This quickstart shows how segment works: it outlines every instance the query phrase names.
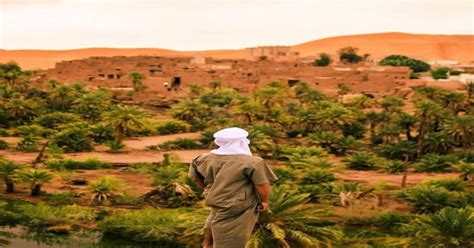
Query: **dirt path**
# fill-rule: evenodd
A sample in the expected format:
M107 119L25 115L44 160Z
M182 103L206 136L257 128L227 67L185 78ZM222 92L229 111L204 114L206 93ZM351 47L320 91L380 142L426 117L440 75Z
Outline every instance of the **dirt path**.
M140 137L135 138L131 139L127 139L123 140L123 144L130 150L145 150L148 146L157 145L162 143L180 138L198 138L200 137L200 133L196 132L197 133L186 133L167 135L156 136Z
M163 154L168 153L175 154L180 157L182 163L190 163L194 157L200 154L205 153L210 151L208 150L175 150L166 152L162 151L135 151L128 153L120 153L116 154L112 153L92 152L80 153L76 153L64 154L64 158L69 158L77 160L85 160L89 158L96 158L102 161L113 163L122 163L155 162L161 162L163 159Z

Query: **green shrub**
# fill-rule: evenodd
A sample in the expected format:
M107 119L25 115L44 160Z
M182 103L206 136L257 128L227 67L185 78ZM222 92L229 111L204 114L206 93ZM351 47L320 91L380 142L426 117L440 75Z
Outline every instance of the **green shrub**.
M437 69L432 71L431 72L432 77L437 80L440 79L448 79L449 68L445 67L441 67Z
M313 169L307 173L306 174L300 181L300 184L304 185L313 184L319 184L332 182L335 180L335 176L332 172L325 169Z
M387 230L391 232L395 232L399 230L403 225L409 223L413 218L413 216L409 214L404 213L392 212L387 212L377 217L375 221L376 226L382 229L383 230Z
M186 132L190 129L190 125L184 121L178 120L170 120L158 124L156 128L159 134L163 135L181 133Z
M52 138L52 144L56 145L62 149L65 153L82 152L89 151L93 150L93 146L92 141L89 137L88 131L82 128L78 127L74 127L72 128L68 128L63 130L56 134Z
M308 194L308 196L309 202L316 203L320 203L327 202L331 199L334 198L335 194L333 193L335 189L333 184L331 183L324 183L322 184L321 184L299 185L297 192L303 194Z
M450 72L450 75L455 76L457 76L461 74L463 72L456 70L450 70L449 74Z
M194 149L198 149L202 148L202 146L197 139L183 138L179 138L171 141L167 141L163 143L158 145L161 149L172 150L178 150L185 149L183 150Z
M97 203L110 202L110 198L116 195L116 190L117 192L120 187L121 183L121 181L120 181L114 177L110 176L103 176L98 179L94 181L89 184L91 192L92 192L92 201Z
M48 195L47 198L49 204L54 205L70 205L76 203L76 194L73 192L64 192L60 193L53 193Z
M431 153L422 156L415 165L415 168L417 172L448 172L453 170L453 165L457 163L458 163L458 159L454 156L449 155L445 155L431 154Z
M183 220L181 219L179 210L145 208L141 210L128 211L110 216L106 218L101 222L100 227L105 236L118 237L139 242L148 242L153 243L157 247L174 247L178 245L177 239L183 234L182 224Z
M319 56L320 57L313 62L313 66L319 66L317 67L328 66L331 62L331 56L326 53L320 53Z
M342 132L345 137L351 136L357 139L362 139L367 129L362 123L357 122L350 124L346 124L341 127Z
M118 152L122 149L126 147L125 146L121 141L117 140L110 140L106 142L105 141L105 145L110 148L109 152Z
M59 129L61 125L67 124L76 123L80 121L80 117L76 115L71 113L59 112L54 112L52 113L40 116L33 121L41 126L52 129Z
M5 141L1 140L0 141L0 150L4 150L9 148L9 143Z
M85 170L89 170L102 169L109 168L113 167L109 164L105 162L103 162L95 158L88 158L87 160L83 161L78 161L70 159L51 159L46 162L46 166L51 169L60 170L76 170L80 169Z
M43 204L39 203L37 204L27 204L19 206L19 211L22 224L31 227L43 227L63 225L71 225L76 224L79 222L92 222L95 217L94 213L92 209L87 207L82 207L74 205L66 206L50 206Z
M360 151L362 152L357 152L355 153L351 156L350 157L343 160L345 163L348 169L359 170L372 170L378 168L379 164L379 162L374 154L368 152Z
M474 243L474 214L472 208L463 208L459 209L453 208L445 208L437 213L419 217L409 225L406 226L405 231L413 236L411 244L414 247L430 247L434 245L441 247L472 247Z
M399 66L407 66L415 72L415 73L420 72L425 72L429 70L430 69L430 65L428 63L401 55L391 55L386 57L379 62L380 65Z
M410 74L409 79L419 79L420 78L419 74L413 72L411 73Z
M20 151L27 152L34 152L38 151L38 138L33 136L26 136L17 144L16 149Z
M467 186L467 183L459 179L455 179L449 178L451 179L441 179L424 181L423 184L426 185L431 185L436 187L440 187L450 191L465 191Z
M33 124L34 125L30 125L20 126L12 130L11 134L14 135L22 136L26 136L31 135L39 137L47 137L53 133L55 131L48 128L43 127L39 125Z
M408 204L412 206L413 211L417 213L433 213L438 211L445 207L465 207L468 203L468 199L467 195L459 192L451 192L444 188L431 185L419 185L419 186L404 190L398 194L399 197L405 200Z
M287 184L291 182L289 181L293 181L297 178L296 177L294 170L286 168L280 168L282 167L273 169L273 171L276 175L278 178L273 184L278 185Z
M114 131L111 125L99 124L91 126L89 129L90 133L90 137L97 143L103 143L107 141L115 139L114 135Z

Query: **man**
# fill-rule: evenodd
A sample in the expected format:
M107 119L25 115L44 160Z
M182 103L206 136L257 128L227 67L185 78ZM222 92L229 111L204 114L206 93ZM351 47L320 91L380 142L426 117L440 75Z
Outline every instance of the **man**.
M270 182L278 179L261 158L252 156L249 146L250 142L247 138L248 132L242 129L233 127L220 130L214 134L214 142L220 147L207 154L200 155L194 159L190 167L189 174L204 191L206 205L211 206L211 213L206 221L203 247L226 248L244 248L258 219L258 212L266 211L269 207Z

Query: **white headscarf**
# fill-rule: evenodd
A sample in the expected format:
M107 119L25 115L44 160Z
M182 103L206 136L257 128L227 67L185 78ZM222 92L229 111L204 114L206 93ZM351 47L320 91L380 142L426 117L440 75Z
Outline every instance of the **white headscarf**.
M247 155L252 155L249 147L250 141L247 137L249 133L243 129L235 127L223 129L217 132L213 135L215 139L214 142L220 147L211 151L211 153L219 155L236 155L240 154Z

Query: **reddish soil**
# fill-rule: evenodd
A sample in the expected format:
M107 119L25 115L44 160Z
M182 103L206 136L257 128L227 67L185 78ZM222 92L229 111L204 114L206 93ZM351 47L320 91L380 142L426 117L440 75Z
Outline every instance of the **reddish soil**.
M126 139L122 142L126 147L127 148L131 150L145 150L148 146L157 145L162 143L180 138L198 138L200 137L200 133L196 132L197 133L185 133L169 135L153 136L145 137L141 137L130 139Z

